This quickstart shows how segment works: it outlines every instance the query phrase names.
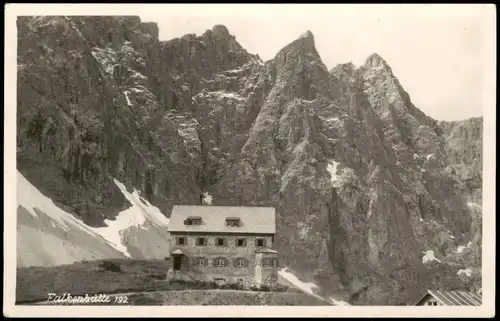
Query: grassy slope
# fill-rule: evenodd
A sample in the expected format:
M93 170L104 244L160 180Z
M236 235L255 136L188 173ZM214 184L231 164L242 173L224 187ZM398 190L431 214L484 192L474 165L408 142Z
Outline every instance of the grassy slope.
M30 302L47 299L47 294L51 292L59 294L68 293L79 295L99 293L118 293L140 291L169 290L169 283L165 280L167 273L169 262L160 260L105 260L116 262L120 265L122 272L114 272L98 267L102 260L78 263L53 267L39 267L17 268L16 302Z
M103 293L138 293L128 295L130 305L186 305L190 304L201 305L328 305L322 301L293 289L289 292L260 292L250 291L216 290L181 291L186 289L182 284L173 284L165 280L170 261L154 260L130 260L116 259L111 261L116 263L121 267L121 272L113 272L100 267L103 260L84 262L54 267L40 267L18 268L17 273L16 303L20 304L46 300L49 293L79 295Z

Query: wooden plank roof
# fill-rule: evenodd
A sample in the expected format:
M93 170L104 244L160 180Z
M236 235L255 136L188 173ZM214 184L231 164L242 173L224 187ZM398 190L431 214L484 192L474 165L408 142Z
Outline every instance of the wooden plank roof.
M445 291L433 290L429 290L428 294L435 298L440 303L447 306L482 306L482 295L471 292L461 290Z

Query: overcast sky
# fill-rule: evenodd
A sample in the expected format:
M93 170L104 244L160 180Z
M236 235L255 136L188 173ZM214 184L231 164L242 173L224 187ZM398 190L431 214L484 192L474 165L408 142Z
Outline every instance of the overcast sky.
M155 10L145 5L140 8L138 13L143 21L156 21L159 25L161 40L168 40L189 33L200 35L217 24L224 24L248 52L259 54L263 60L271 59L284 46L297 38L308 29L313 33L317 49L322 59L329 69L337 64L351 61L357 66L361 65L371 53L376 52L387 61L417 107L433 118L440 120L458 120L482 115L483 79L487 72L494 72L485 65L485 54L491 54L491 44L496 40L490 36L485 41L485 22L484 5L344 5L206 5L178 4L165 6Z

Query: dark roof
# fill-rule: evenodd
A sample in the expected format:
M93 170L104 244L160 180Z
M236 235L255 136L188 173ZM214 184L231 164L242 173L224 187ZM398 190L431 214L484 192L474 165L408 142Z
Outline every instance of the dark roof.
M172 210L168 228L168 232L202 232L235 233L276 234L275 210L273 207L247 207L225 206L202 206L180 205L174 205ZM202 217L202 225L185 225L183 220L195 216ZM225 223L227 218L232 219L240 219L240 227L229 226Z
M482 302L482 295L471 292L459 290L448 291L428 290L427 294L419 300L420 303L423 299L429 295L435 298L439 302L444 305L449 306L481 306Z

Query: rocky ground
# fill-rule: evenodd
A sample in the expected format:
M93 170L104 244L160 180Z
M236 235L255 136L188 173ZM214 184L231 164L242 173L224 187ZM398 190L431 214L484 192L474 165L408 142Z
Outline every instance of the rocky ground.
M481 287L482 118L475 118L457 122L437 121L427 116L415 106L385 60L377 54L371 55L361 67L343 63L328 71L316 49L312 33L306 32L281 50L267 62L243 49L226 28L218 25L199 36L189 35L167 41L158 41L158 26L135 17L61 17L19 17L18 22L18 80L17 159L19 172L43 194L91 228L104 228L134 203L127 196L136 193L168 218L173 204L253 205L274 206L277 210L277 247L285 264L321 285L324 294L346 292L353 304L396 304L431 288ZM133 235L142 235L124 245L129 250L152 230L146 227ZM132 256L142 256L141 251L128 250ZM160 249L149 256L163 256ZM115 180L127 188L125 194Z

